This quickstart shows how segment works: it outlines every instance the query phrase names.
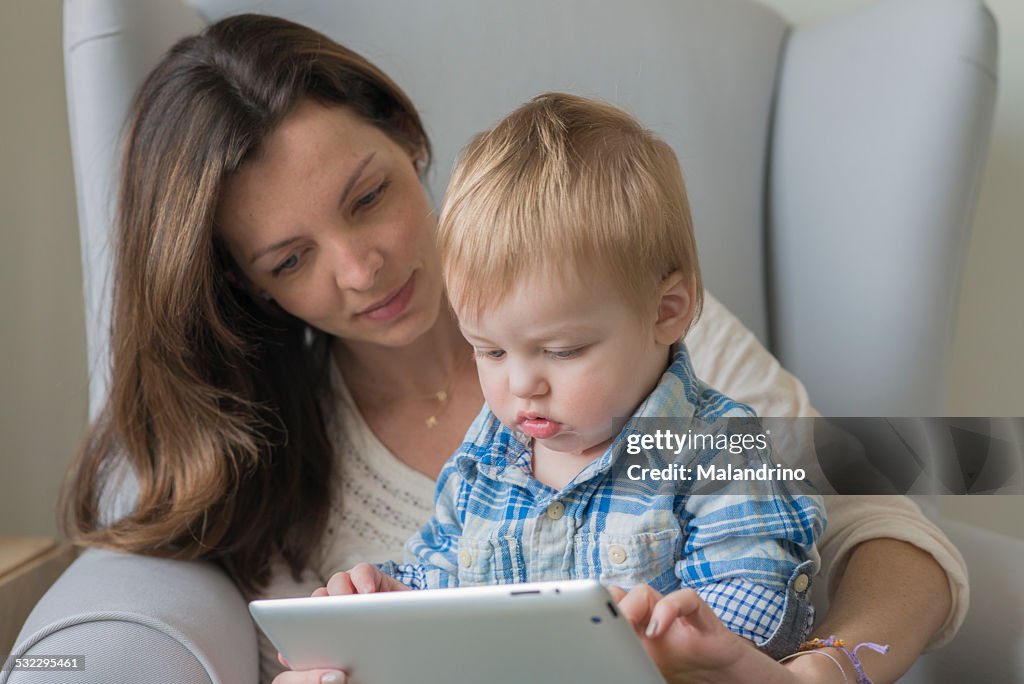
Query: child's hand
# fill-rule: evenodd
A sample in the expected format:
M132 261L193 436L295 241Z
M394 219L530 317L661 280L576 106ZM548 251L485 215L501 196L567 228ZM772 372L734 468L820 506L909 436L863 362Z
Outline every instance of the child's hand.
M407 586L384 574L376 567L367 563L360 563L348 571L335 573L328 581L327 586L316 589L312 595L316 597L320 596L362 594L409 590Z
M627 594L617 586L609 588L623 615L640 635L645 648L669 684L715 682L757 682L761 684L798 682L795 675L755 648L752 643L731 632L693 589L682 589L665 596L646 585L638 585Z

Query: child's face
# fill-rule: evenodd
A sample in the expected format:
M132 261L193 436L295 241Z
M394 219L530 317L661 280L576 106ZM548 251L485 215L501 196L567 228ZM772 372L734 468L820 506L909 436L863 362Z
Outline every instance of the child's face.
M478 321L458 311L461 329L474 348L481 387L491 409L503 424L536 440L551 451L598 457L614 437L612 418L631 415L642 400L652 391L668 362L668 347L655 340L655 312L641 316L604 276L562 280L544 271L522 278L509 295L488 310Z

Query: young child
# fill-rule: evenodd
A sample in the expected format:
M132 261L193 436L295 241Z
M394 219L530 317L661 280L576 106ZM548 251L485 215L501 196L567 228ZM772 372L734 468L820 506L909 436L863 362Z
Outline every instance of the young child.
M682 337L700 311L703 291L686 193L677 160L670 147L616 107L579 97L546 93L525 104L468 145L455 168L440 217L439 241L449 299L475 355L486 405L438 477L435 516L406 546L408 564L361 565L331 579L332 594L586 578L629 589L645 584L664 594L687 586L696 590L695 607L712 610L727 627L775 658L795 651L810 630L809 586L818 563L814 544L824 529L824 511L819 497L788 492L778 483L728 483L714 495L692 495L692 482L651 489L622 476L627 434L612 424L617 417L695 418L708 425L729 417L752 418L752 410L703 384L694 374ZM721 624L701 618L691 624L720 645ZM735 665L743 650L729 652L715 667ZM681 455L680 462L713 458L715 453ZM767 460L765 450L750 458Z

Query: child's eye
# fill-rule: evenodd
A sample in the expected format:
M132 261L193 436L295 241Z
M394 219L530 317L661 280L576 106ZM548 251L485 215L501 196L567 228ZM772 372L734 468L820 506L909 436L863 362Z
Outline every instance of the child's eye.
M501 360L505 354L504 350L476 350L475 354L477 358L483 358L493 360Z
M356 200L355 204L357 209L368 207L376 203L389 185L391 181L384 181L377 187Z
M293 270L298 266L299 258L299 254L292 254L272 270L272 276L276 278L283 272Z
M575 349L561 350L549 350L547 353L553 358L561 360L570 359L576 357L583 351L584 347L573 348Z

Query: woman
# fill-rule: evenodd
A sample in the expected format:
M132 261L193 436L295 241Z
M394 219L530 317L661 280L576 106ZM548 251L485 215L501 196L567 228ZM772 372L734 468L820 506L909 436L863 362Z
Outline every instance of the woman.
M445 305L433 235L435 219L421 181L431 150L415 109L398 87L374 66L320 34L283 20L250 15L229 18L176 45L150 75L138 95L128 127L118 212L110 398L72 470L62 503L66 532L79 543L172 557L213 559L221 564L248 597L307 595L336 569L397 556L405 539L432 511L433 480L483 403L468 348ZM864 662L876 682L895 680L928 642L950 639L966 607L954 592L965 580L957 551L905 500L832 499L821 582L835 588L831 610L816 633L893 644L891 655ZM687 337L697 371L712 384L768 415L812 415L804 389L710 296L703 316ZM101 524L102 487L112 467L130 463L141 485L134 511L110 525ZM800 657L786 666L823 682L836 681L835 665L822 658ZM279 674L276 682L320 681L321 672ZM272 648L263 643L261 664L268 680L276 671Z

